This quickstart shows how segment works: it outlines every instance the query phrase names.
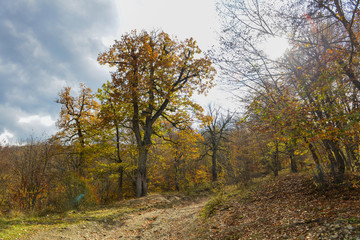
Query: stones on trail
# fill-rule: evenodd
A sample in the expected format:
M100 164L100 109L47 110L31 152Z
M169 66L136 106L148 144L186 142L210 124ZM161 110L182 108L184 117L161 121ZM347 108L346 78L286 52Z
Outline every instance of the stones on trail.
M348 223L339 221L337 222L331 223L327 223L320 227L311 230L312 233L307 235L305 239L333 240L338 239L358 239L360 240L360 236L359 232L355 232L356 228L352 225Z
M346 228L351 231L353 231L355 229L350 223Z
M285 234L282 236L282 239L289 239L289 236Z

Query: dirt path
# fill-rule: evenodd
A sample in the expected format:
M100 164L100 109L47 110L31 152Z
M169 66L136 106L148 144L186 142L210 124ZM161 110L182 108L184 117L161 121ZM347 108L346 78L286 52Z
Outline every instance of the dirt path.
M198 213L204 205L206 203L202 202L201 203L193 204L183 207L178 207L166 209L160 209L143 213L144 214L129 216L129 219L125 221L124 225L109 232L107 236L103 236L103 239L175 239L187 239Z
M206 199L202 199L196 202L189 202L184 205L177 205L166 208L155 208L171 201L160 195L154 195L140 200L135 200L134 204L147 204L147 210L137 211L124 216L119 219L115 218L109 219L105 218L100 221L85 221L65 227L42 231L34 235L29 239L40 240L56 240L60 239L83 240L101 240L105 239L109 240L116 239L175 239L190 239L193 227L199 212L206 203Z

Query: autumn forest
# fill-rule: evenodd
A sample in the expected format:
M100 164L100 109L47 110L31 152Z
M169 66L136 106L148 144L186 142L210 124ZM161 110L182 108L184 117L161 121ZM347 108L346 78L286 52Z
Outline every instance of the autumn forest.
M24 145L0 147L0 209L4 214L13 209L28 212L38 211L59 212L84 206L103 205L126 199L143 197L151 193L176 191L186 193L202 188L232 185L242 186L250 184L254 179L270 175L276 177L285 170L292 174L306 174L317 187L339 186L350 181L354 188L359 189L358 177L360 170L360 15L358 0L295 0L279 3L277 9L265 1L247 1L225 0L218 3L217 7L223 30L219 34L219 47L202 52L193 38L181 40L160 30L134 30L121 36L105 51L98 54L98 63L110 68L109 79L98 89L89 89L84 82L77 90L66 87L59 92L56 102L62 107L57 123L58 132L46 141L30 137ZM206 94L215 84L229 89L238 101L240 110L233 111L214 103L202 108L194 99L194 94ZM286 38L290 46L280 58L271 58L260 46L272 37Z

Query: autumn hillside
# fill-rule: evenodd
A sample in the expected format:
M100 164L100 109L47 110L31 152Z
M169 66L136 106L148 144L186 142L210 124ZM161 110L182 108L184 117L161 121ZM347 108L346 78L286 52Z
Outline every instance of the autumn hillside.
M326 187L316 186L308 174L285 174L277 178L271 178L246 188L238 188L231 191L224 191L207 203L202 212L203 220L197 236L198 239L360 239L360 193L359 176L353 176L345 183L341 185L330 185Z

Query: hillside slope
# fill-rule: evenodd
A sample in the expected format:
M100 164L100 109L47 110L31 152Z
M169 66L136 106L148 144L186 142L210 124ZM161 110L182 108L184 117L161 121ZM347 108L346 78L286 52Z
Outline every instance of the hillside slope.
M329 186L325 188L316 187L309 176L303 175L288 174L262 183L255 187L248 188L237 193L224 193L213 199L206 205L204 213L210 216L198 228L198 233L196 239L356 239L360 239L360 190L359 181L355 179L349 179L348 183L338 186Z

